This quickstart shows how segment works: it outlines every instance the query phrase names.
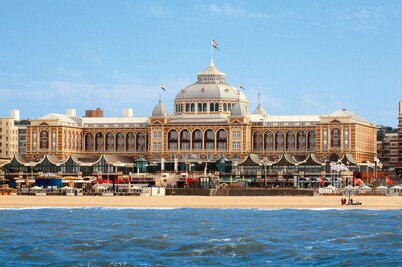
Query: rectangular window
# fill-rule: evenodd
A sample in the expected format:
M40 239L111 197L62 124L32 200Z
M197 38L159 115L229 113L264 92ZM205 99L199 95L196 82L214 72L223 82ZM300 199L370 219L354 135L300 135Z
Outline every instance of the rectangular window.
M240 148L240 142L233 142L232 145L232 149L237 150L241 149Z

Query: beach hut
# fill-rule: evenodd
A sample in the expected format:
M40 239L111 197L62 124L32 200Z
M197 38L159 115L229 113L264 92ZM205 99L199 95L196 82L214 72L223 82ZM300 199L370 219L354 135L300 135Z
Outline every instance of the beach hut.
M398 194L402 193L402 187L398 185L396 185L389 188L390 193Z
M380 185L382 186L379 186L375 188L375 192L381 194L386 194L388 192L388 188L386 186Z

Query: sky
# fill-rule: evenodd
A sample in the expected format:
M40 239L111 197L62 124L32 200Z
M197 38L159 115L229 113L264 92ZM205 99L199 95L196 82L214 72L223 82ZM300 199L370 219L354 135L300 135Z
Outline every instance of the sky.
M47 1L1 0L0 8L0 117L8 117L11 109L21 109L21 119L41 117L49 113L65 113L68 108L75 108L78 116L83 116L86 110L101 107L107 117L122 116L124 108L133 108L135 116L149 116L161 95L160 82L166 89L162 94L163 101L171 115L175 96L184 87L196 81L197 74L209 65L212 38L219 44L220 50L213 50L215 66L226 74L226 81L235 87L241 81L252 112L258 104L257 95L261 91L261 103L268 113L274 115L305 114L329 114L343 107L377 124L398 127L398 101L402 100L402 1L356 1L350 0L328 1L271 1L267 0L213 1L155 1L51 0Z

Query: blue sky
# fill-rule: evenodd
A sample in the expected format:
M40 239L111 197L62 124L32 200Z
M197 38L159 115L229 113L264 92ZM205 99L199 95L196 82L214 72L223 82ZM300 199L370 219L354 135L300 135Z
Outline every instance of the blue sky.
M22 118L36 118L52 112L65 113L66 108L75 108L80 116L87 109L103 108L106 116L120 116L124 108L132 107L135 115L148 116L159 99L159 84L163 83L167 89L162 96L169 113L173 113L173 101L178 90L196 81L196 74L206 68L209 62L211 36L217 41L222 50L214 52L215 65L227 75L227 82L236 86L240 80L245 88L252 112L257 104L257 93L261 90L261 101L267 112L274 115L291 114L328 114L341 108L346 108L377 124L397 126L398 102L402 97L402 1L396 1L211 1L52 1L34 1L2 0L0 7L0 117L7 117L10 109L20 109Z

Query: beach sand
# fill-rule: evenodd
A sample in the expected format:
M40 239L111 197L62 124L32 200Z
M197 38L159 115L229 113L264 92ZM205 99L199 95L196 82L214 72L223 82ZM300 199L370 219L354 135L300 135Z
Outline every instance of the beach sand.
M224 209L229 208L249 208L272 209L324 209L328 208L351 209L402 209L402 196L354 196L352 200L362 202L362 205L341 205L341 196L278 196L240 197L218 196L214 197L208 196L157 196L153 197L149 196L87 196L0 196L0 208L21 208L44 207L109 207L132 208L220 208Z

